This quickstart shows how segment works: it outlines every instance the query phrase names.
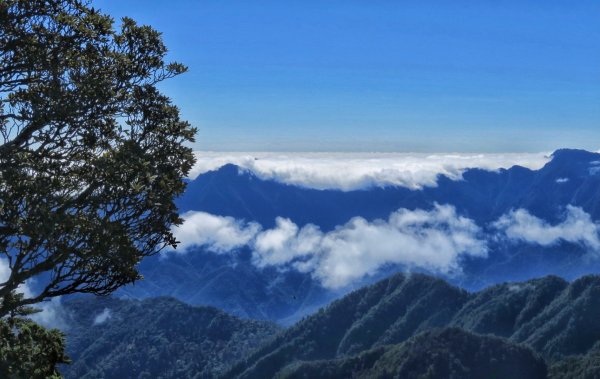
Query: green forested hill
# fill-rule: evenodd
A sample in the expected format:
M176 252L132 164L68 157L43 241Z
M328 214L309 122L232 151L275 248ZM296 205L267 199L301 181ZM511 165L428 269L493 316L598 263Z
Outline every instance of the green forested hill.
M570 356L580 357L578 362L563 362L563 366L568 364L589 367L588 361L599 355L593 353L594 344L600 341L600 276L584 277L570 284L555 276L518 283L509 283L498 285L477 293L469 294L438 279L418 274L406 275L398 274L352 293L282 333L227 373L227 377L257 378L274 377L289 365L302 361L330 360L338 358L347 358L380 346L401 344L409 338L434 327L457 327L480 334L490 334L506 338L506 343L522 344L531 348L552 364Z
M600 378L600 276L587 276L570 283L553 276L517 283L503 283L475 293L469 293L440 279L420 274L397 274L375 284L353 292L284 331L271 323L239 319L212 308L190 306L170 298L156 298L143 301L108 298L79 298L64 303L69 317L68 350L74 362L63 370L68 378L207 378L217 376L228 378L274 378L416 377L433 378L519 377L544 378L548 367L549 377L558 379Z
M403 340L421 331L448 324L454 315L468 298L468 293L450 285L440 279L422 275L403 275L399 274L354 292L334 302L314 315L303 320L284 332L247 359L248 364L240 364L227 375L233 376L243 374L242 377L271 378L284 366L296 360L318 360L329 359L366 350L379 344L387 344Z
M238 319L214 308L190 306L171 298L155 298L142 301L87 297L71 300L65 303L69 326L67 330L68 352L74 363L63 367L63 373L68 378L211 378L244 356L279 330L277 326L269 322Z
M596 379L600 378L600 341L586 354L567 357L551 366L550 375L551 379Z
M477 379L483 378L490 379L542 379L547 377L546 363L528 348L510 343L497 337L476 335L457 328L447 328L424 332L400 344L384 346L372 349L352 357L328 361L307 362L291 364L276 375L280 379L299 379L303 378L320 379L336 379L353 378L357 379L396 378L435 379L444 378Z

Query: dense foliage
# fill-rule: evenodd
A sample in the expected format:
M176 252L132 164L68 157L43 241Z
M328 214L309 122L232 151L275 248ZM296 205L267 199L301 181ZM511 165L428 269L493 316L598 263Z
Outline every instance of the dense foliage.
M190 306L169 298L149 299L145 301L85 298L71 300L66 303L69 344L68 352L75 362L63 370L68 377L101 378L128 376L175 377L271 378L422 377L428 378L447 377L464 378L475 377L546 377L563 379L600 377L600 329L597 321L600 310L600 276L587 276L570 283L553 276L517 283L503 283L472 294L440 279L421 274L397 274L375 284L353 292L286 330L280 331L273 324L239 319L212 308Z
M547 371L545 362L526 347L515 345L496 337L474 335L457 328L440 329L422 333L398 345L390 345L372 349L352 357L328 361L293 364L283 369L275 378L298 379L302 378L321 379L337 379L354 378L358 379L395 378L435 379L439 378L458 379L477 379L481 378L496 379L510 378L515 379L546 379Z
M381 346L400 344L419 333L437 327L457 326L475 332L500 336L508 339L506 343L520 343L531 348L551 364L567 357L581 355L575 360L565 361L561 367L575 367L592 372L598 368L592 362L598 353L593 353L594 345L600 341L600 326L598 322L600 311L600 276L584 277L570 284L556 277L548 277L521 283L505 283L471 295L441 280L419 274L405 275L399 274L354 292L341 299L282 333L229 371L226 377L257 378L272 377L295 361L329 360L351 356Z
M60 378L56 368L59 363L69 363L69 359L65 356L63 334L57 330L48 330L25 318L10 317L12 318L0 319L0 378Z
M170 227L180 221L173 199L184 191L184 179L193 163L193 153L183 144L193 140L195 130L179 117L179 110L156 87L157 83L185 72L184 65L164 62L166 51L160 33L150 27L138 25L129 18L123 19L117 31L112 18L92 8L86 0L4 0L0 2L0 265L8 266L9 274L0 282L0 317L21 306L36 303L46 298L77 292L107 293L140 277L136 266L143 257L154 254L165 246L176 244ZM35 277L40 289L24 297L10 296L23 283Z
M68 301L65 305L65 323L70 326L67 330L68 352L74 363L61 368L67 378L204 378L213 377L244 356L278 331L278 327L270 322L243 320L226 314L214 308L190 306L171 298L158 298L142 301L107 298L82 298Z
M550 377L554 379L595 379L600 377L600 342L586 354L568 357L552 365L550 369Z

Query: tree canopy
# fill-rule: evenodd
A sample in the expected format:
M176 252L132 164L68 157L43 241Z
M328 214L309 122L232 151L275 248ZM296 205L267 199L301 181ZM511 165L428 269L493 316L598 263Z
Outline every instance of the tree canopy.
M186 177L194 161L192 150L186 145L194 139L195 129L180 117L179 110L157 87L157 83L185 72L186 67L178 63L165 63L166 48L159 32L148 26L142 26L126 17L116 27L113 19L80 0L1 0L0 5L0 263L7 273L0 280L0 317L11 314L20 308L52 297L78 292L106 294L141 277L135 266L143 257L154 254L167 246L176 244L170 227L181 222L173 199L184 191ZM35 277L39 289L18 297L19 287Z

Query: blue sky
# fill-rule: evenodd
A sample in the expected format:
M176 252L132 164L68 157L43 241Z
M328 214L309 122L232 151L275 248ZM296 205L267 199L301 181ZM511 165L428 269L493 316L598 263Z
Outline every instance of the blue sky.
M560 147L600 149L600 1L383 1L287 0L283 1L101 0L92 3L114 17L128 16L162 31L172 59L188 65L191 71L161 86L181 109L184 117L199 128L195 149L219 151L303 151L496 152L550 151Z

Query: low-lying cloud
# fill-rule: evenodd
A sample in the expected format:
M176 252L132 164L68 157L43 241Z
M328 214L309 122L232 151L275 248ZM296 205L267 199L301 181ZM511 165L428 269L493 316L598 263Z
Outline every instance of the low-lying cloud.
M436 185L438 175L445 175L454 180L460 180L464 171L469 168L477 168L492 170L518 165L533 169L539 169L550 160L549 155L541 153L477 154L427 154L405 153L289 153L285 154L271 153L226 153L196 152L197 162L189 177L194 178L200 174L217 169L229 163L250 171L261 178L275 180L283 183L318 189L337 189L347 191L372 187L401 186L413 189Z
M486 256L486 242L479 238L480 228L471 220L457 215L455 208L448 205L436 205L431 211L401 209L391 214L387 220L368 221L359 216L329 232L323 232L315 225L307 225L301 228L287 218L277 218L275 228L264 230L254 223L244 223L231 218L211 215L201 212L190 212L184 215L185 223L174 231L178 240L182 241L180 247L184 250L192 246L202 246L217 252L225 252L227 247L234 249L247 245L253 252L253 261L259 267L274 266L291 267L300 271L310 273L326 287L333 288L343 287L364 276L373 274L381 267L388 264L399 264L409 268L420 268L435 272L450 274L460 272L460 259L466 256ZM203 231L205 222L213 234L209 239L203 232L195 236L191 231ZM225 231L218 230L221 226Z
M279 219L276 228L265 232L258 236L254 247L255 261L258 266L290 264L300 271L310 272L325 286L331 288L343 287L362 277L376 273L379 268L388 264L399 264L409 268L422 268L430 271L448 274L460 271L459 259L464 256L486 256L486 244L477 237L480 231L473 221L457 215L454 207L447 206L437 206L431 211L401 209L391 214L388 219L370 222L360 217L353 218L347 223L328 233L323 233L315 226L309 225L299 229L288 220Z
M581 245L596 252L600 251L600 224L595 223L592 219L590 215L581 208L567 205L565 216L563 221L554 225L550 224L544 220L534 216L524 209L515 210L501 217L498 221L494 223L494 227L501 231L506 237L512 240L521 241L537 244L543 246L555 245L562 241Z
M104 308L103 311L95 316L93 321L93 325L99 325L104 323L112 317L112 314L110 309L108 308Z
M224 253L247 247L252 251L253 263L258 267L272 266L293 269L310 274L328 288L341 288L365 276L374 274L385 265L398 264L408 269L416 268L444 274L455 274L461 271L461 260L465 257L486 257L489 238L548 246L566 242L579 245L592 252L600 252L600 224L594 222L589 214L579 207L567 206L562 222L552 224L531 214L525 208L511 211L492 223L487 236L473 220L458 215L454 207L450 205L436 205L432 210L414 210L400 209L392 213L387 220L369 221L361 217L356 217L328 232L321 231L319 227L311 224L301 227L286 218L277 217L275 227L264 230L259 224L201 212L189 212L183 215L185 223L174 230L175 236L181 243L177 251L184 252L194 246L200 246L217 253Z
M175 237L180 243L178 248L184 251L193 246L204 246L215 252L227 252L248 244L260 230L260 225L256 223L245 223L230 217L217 216L204 212L198 212L192 211L181 215L185 222L175 229Z

